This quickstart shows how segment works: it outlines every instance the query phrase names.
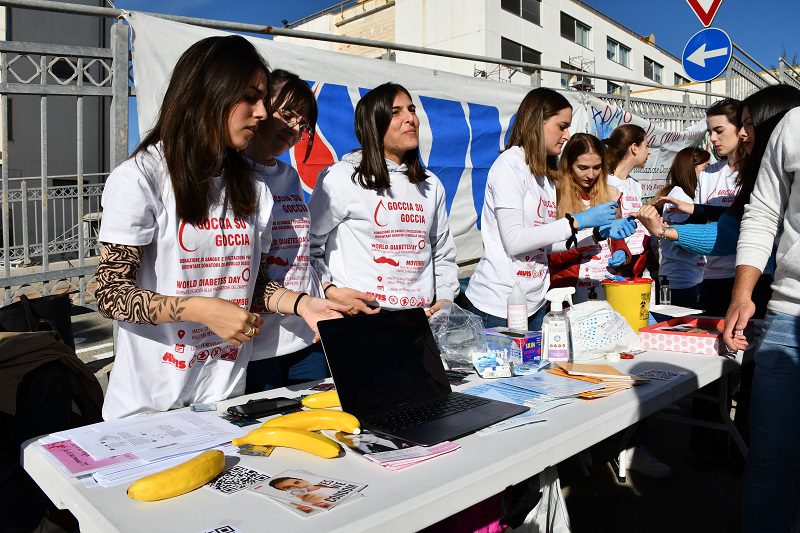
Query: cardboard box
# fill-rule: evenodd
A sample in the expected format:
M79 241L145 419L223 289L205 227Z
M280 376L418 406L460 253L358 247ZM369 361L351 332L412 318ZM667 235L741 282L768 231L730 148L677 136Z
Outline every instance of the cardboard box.
M724 320L717 318L702 318L683 317L672 319L639 329L639 334L643 347L648 349L712 355L718 355L724 353L726 349L722 340L722 331L724 327ZM700 329L704 331L690 331L693 329Z
M518 366L526 364L537 363L541 361L541 332L528 331L524 332L509 329L505 327L488 328L485 331L486 340L490 351Z

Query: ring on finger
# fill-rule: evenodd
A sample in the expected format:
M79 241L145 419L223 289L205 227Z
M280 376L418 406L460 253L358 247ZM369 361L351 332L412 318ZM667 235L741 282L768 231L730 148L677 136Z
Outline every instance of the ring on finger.
M255 332L255 328L252 324L248 324L248 328L244 335L248 337L253 337L253 336Z
M247 324L254 327L257 320L257 315L255 314L251 314L247 323Z

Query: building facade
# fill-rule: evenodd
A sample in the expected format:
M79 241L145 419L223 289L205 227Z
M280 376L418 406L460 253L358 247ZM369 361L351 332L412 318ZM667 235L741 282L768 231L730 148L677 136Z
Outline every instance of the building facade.
M533 63L549 66L672 86L689 83L678 58L656 45L655 35L641 36L583 2L571 0L366 0L361 2L345 2L287 25L294 29L384 41ZM388 55L387 50L352 45L278 37L301 45L378 58L390 58L402 63L471 76L478 76L525 85L537 84L534 69L501 67L494 64L477 64L469 61L400 51ZM542 71L540 84L550 87L573 88L601 93L613 93L622 90L621 84L609 81Z

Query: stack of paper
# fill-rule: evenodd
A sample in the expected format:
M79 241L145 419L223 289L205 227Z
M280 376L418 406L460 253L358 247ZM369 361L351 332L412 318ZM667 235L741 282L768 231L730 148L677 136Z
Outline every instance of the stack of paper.
M370 461L393 471L398 471L456 450L461 447L458 443L446 441L432 446L424 447L390 436L371 432L363 429L360 434L356 435L337 431L332 437L345 446Z
M623 373L610 365L600 364L588 364L556 363L556 367L547 371L553 375L569 378L579 381L601 385L598 389L581 393L576 396L583 399L590 399L608 396L628 389L637 384L648 382L648 379Z
M215 448L247 433L246 429L240 428L212 414L180 411L155 414L105 422L73 429L51 435L39 449L67 476L83 478L86 485L97 484L108 486L133 481L147 475L181 463L204 450Z

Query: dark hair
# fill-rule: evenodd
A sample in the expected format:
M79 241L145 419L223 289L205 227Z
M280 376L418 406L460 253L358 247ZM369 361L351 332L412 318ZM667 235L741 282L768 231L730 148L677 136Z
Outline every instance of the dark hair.
M667 195L672 188L679 187L691 198L695 197L697 182L697 175L695 167L710 160L710 152L696 147L688 147L679 151L674 158L667 177L667 184L655 195L654 200Z
M706 117L717 116L725 116L731 124L737 124L737 114L741 103L739 100L731 98L723 98L710 106L706 112Z
M391 122L394 99L401 92L411 98L410 94L402 85L387 82L369 91L357 103L355 111L355 128L356 136L361 146L362 158L352 174L353 182L366 189L376 190L390 187L391 183L384 153L384 137ZM406 151L403 161L407 168L406 174L410 182L415 184L425 181L427 175L420 160L419 148Z
M522 146L525 156L525 160L533 176L545 176L554 177L557 166L557 156L548 155L543 137L543 126L545 121L554 116L564 109L572 107L567 99L559 93L551 89L545 88L537 88L528 92L520 104L505 147L506 151L515 146Z
M277 488L276 485L284 481L286 481L292 479L297 479L299 478L289 477L277 477L270 480L269 483L270 486L278 490L282 490L283 489L278 489Z
M619 165L625 158L631 145L640 144L646 139L646 132L642 127L632 124L624 124L616 127L608 138L602 141L608 149L607 153L608 159L608 168L610 173L614 173Z
M252 44L241 36L208 37L195 43L182 54L175 66L155 125L133 152L132 158L161 142L175 197L177 215L186 222L197 224L208 218L210 207L217 199L212 197L215 192L210 178L224 173L227 197L234 215L239 218L246 218L255 213L258 201L250 166L242 154L227 145L228 139L227 120L232 107L244 97L255 73L260 71L267 75L267 66Z
M740 188L731 207L732 211L741 218L744 212L744 206L749 203L764 153L773 130L788 111L800 105L800 90L792 86L780 84L768 86L752 94L742 101L737 114L737 123L741 129L742 122L741 117L743 108L747 108L753 122L755 133L751 152L745 160L737 177L737 184Z
M608 169L606 163L606 151L602 142L593 135L585 133L576 133L570 137L563 149L559 161L557 184L557 211L559 219L567 213L573 213L585 210L585 206L582 201L585 191L575 183L572 167L581 155L589 153L595 153L600 157L602 164L601 172L588 194L590 201L590 206L595 206L608 201L614 201L607 182Z
M286 108L299 111L306 116L309 128L309 137L304 160L305 162L310 155L315 137L318 114L317 102L311 87L294 73L281 69L276 69L269 73L270 98L273 110L281 108Z

